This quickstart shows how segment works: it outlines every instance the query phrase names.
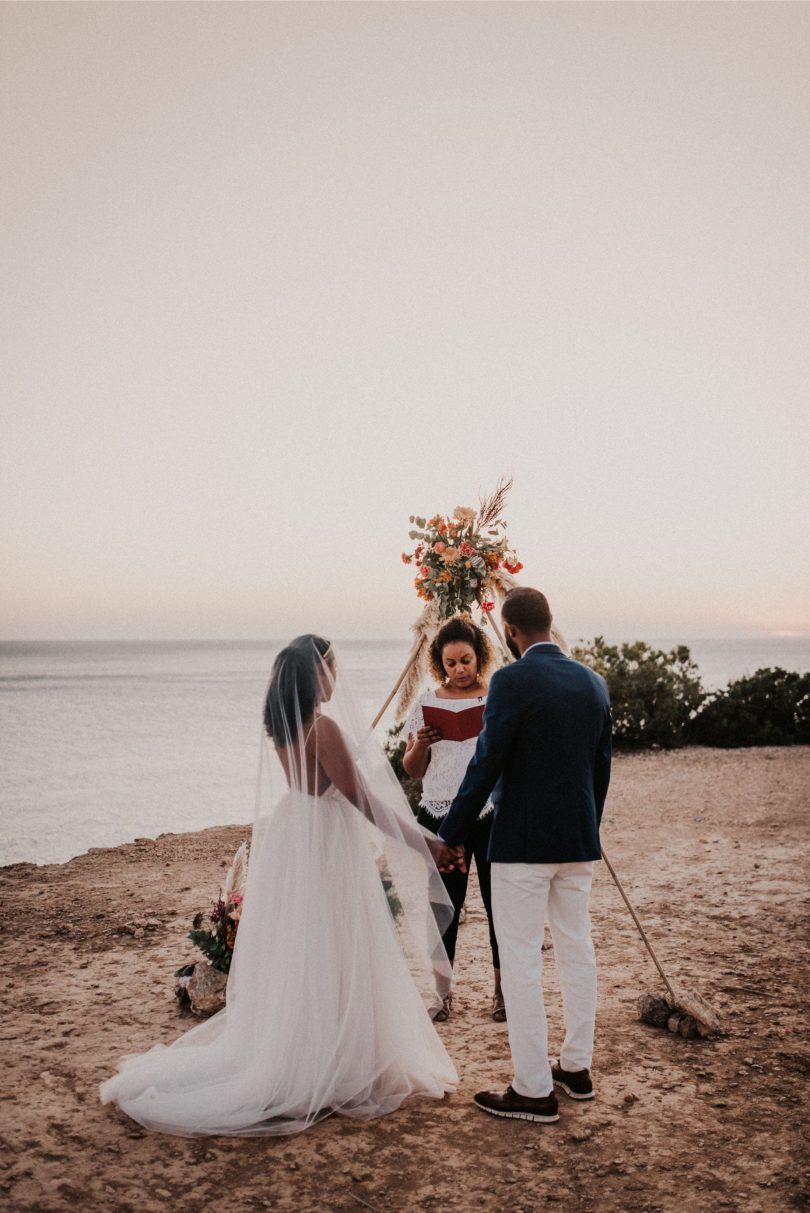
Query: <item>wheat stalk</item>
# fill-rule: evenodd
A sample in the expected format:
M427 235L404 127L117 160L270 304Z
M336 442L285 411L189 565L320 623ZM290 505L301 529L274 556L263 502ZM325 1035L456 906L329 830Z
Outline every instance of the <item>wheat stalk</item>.
M479 512L476 521L476 530L480 531L484 527L490 526L499 520L506 502L509 493L513 485L513 477L504 475L500 478L494 491L489 497L479 500Z

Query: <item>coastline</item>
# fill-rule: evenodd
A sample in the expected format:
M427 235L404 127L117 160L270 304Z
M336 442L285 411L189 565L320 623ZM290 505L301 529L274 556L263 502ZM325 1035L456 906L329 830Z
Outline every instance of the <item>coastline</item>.
M197 955L186 935L194 913L213 901L225 868L250 826L225 826L96 849L58 865L17 864L1 869L8 1008L2 1028L8 1060L3 1098L5 1150L0 1155L0 1192L10 1208L50 1213L72 1207L129 1211L201 1208L224 1199L235 1207L291 1211L373 1208L380 1211L500 1209L538 1213L553 1205L567 1213L640 1207L659 1213L745 1207L747 1213L794 1210L801 1206L802 1123L807 1119L803 1080L810 1065L803 1036L805 1007L799 933L806 923L810 746L721 751L695 748L618 757L602 830L606 848L670 978L702 993L722 1015L728 1034L713 1042L689 1042L637 1023L634 1001L641 992L660 989L657 976L603 864L594 885L593 913L600 979L593 1104L577 1105L561 1098L561 1121L547 1128L485 1117L469 1102L473 1091L510 1081L507 1029L490 1021L485 917L476 890L459 940L456 1011L440 1031L462 1075L459 1091L441 1104L416 1104L370 1124L336 1117L290 1139L169 1138L146 1132L97 1100L97 1088L123 1054L172 1040L196 1021L180 1015L173 996L173 971ZM561 1012L551 952L546 952L546 987L552 1050L558 1048Z

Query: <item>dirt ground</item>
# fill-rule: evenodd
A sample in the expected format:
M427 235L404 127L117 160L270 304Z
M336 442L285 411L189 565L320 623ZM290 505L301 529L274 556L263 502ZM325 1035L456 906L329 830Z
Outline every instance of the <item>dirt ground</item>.
M296 1137L284 1139L184 1139L150 1134L98 1100L97 1088L121 1055L171 1040L188 1027L173 997L173 970L196 955L186 936L192 916L215 896L223 870L246 830L222 828L91 852L60 866L17 865L0 870L5 989L0 1208L36 1213L70 1209L130 1211L277 1210L477 1211L695 1213L699 1210L781 1211L807 1208L807 990L805 962L810 748L722 751L694 749L617 759L603 830L604 844L671 976L702 993L721 1013L728 1033L714 1042L690 1042L636 1021L637 994L661 986L605 867L599 864L592 905L600 978L593 1103L577 1104L560 1097L561 1120L549 1127L488 1117L470 1102L476 1089L501 1089L511 1079L506 1026L492 1023L485 921L476 889L459 940L455 1015L440 1030L461 1074L461 1088L443 1103L418 1103L369 1124L333 1117ZM560 1044L561 1012L552 952L544 953L552 1049ZM160 921L136 936L125 930L147 916Z

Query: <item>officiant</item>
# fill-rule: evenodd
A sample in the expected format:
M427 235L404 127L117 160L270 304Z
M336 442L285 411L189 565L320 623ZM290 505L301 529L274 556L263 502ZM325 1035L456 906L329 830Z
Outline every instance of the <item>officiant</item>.
M407 745L402 765L411 777L423 781L418 822L436 833L461 783L481 732L488 676L494 661L493 648L485 634L468 616L459 614L448 619L437 633L429 650L430 669L437 686L421 695L412 708L407 723ZM492 918L490 868L487 853L493 817L493 803L488 800L466 842L466 872L455 870L442 875L454 908L454 916L443 937L450 964L454 964L460 913L465 900L470 866L474 859L488 921L494 978L492 1018L501 1024L507 1018L501 989L498 947ZM447 1021L452 1011L452 988L439 983L434 1021Z

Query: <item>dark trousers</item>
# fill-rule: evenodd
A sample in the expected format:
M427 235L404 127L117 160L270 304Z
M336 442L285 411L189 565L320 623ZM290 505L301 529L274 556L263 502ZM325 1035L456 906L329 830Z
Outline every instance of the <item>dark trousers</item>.
M463 873L457 870L442 874L442 880L454 907L454 916L442 938L450 963L454 963L460 912L466 897L469 871L473 857L476 865L480 890L487 916L493 968L500 969L498 947L493 923L491 893L491 872L487 855L493 816L492 812L482 819L477 820L465 844L465 855L467 871ZM441 824L441 820L431 816L423 809L419 809L418 822L435 834Z

